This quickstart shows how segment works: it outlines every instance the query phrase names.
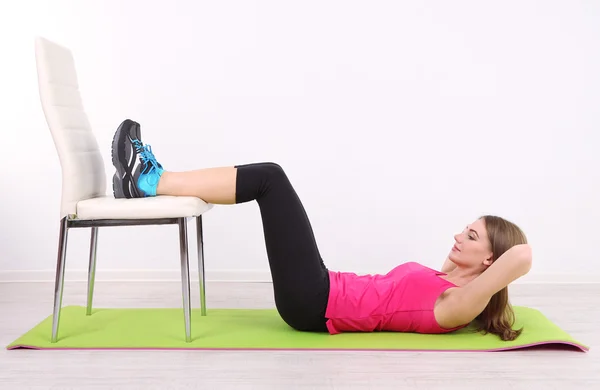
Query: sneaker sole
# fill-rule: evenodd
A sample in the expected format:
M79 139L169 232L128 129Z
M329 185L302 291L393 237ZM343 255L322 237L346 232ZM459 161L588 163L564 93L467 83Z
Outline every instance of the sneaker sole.
M113 194L115 198L127 198L140 197L135 183L133 173L136 162L137 152L131 141L130 133L133 134L136 139L140 140L141 133L139 124L131 120L127 119L121 123L113 137L111 155L113 164L116 170L113 176Z

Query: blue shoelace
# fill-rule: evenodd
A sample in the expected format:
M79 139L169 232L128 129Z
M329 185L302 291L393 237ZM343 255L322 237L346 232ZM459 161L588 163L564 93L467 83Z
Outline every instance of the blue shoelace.
M151 172L153 168L156 169L160 169L161 167L157 161L151 149L151 145L144 145L138 140L133 140L132 142L137 151L140 156L141 161L145 164L144 168L142 172L147 173Z
M143 149L143 145L142 142L136 139L131 141L134 146L137 153L138 151L138 153Z

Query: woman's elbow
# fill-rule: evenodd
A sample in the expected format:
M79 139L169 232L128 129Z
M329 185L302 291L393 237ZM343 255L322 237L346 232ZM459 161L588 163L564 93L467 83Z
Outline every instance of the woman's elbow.
M532 266L532 262L533 256L531 246L528 244L523 244L518 246L517 251L518 249L518 257L523 268L524 273L528 273L530 270Z

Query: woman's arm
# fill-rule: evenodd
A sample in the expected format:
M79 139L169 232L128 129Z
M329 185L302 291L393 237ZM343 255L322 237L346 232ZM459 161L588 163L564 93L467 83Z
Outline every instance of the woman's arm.
M442 313L439 314L447 319L452 318L452 322L457 324L449 327L457 326L468 323L475 319L485 308L493 295L520 277L528 273L531 268L532 262L532 254L531 247L527 244L513 246L499 258L483 273L463 287L458 289L448 296L447 310L448 317Z

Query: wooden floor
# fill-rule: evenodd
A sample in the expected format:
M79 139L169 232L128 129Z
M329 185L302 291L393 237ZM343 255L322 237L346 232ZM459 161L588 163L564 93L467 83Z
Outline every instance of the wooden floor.
M591 346L591 351L586 353L569 350L529 350L490 353L412 352L291 352L167 351L63 351L0 350L0 389L7 389L101 389L290 389L298 388L315 389L462 389L510 389L600 389L600 358L597 350L600 346L600 285L514 285L511 292L513 304L537 308L578 340ZM53 290L52 283L0 283L0 346L4 347L51 313ZM180 284L172 282L97 282L94 304L98 307L180 307ZM207 298L210 307L235 307L264 308L273 307L271 284L208 283ZM85 283L67 283L63 303L85 305ZM194 303L198 303L198 294L195 287Z

